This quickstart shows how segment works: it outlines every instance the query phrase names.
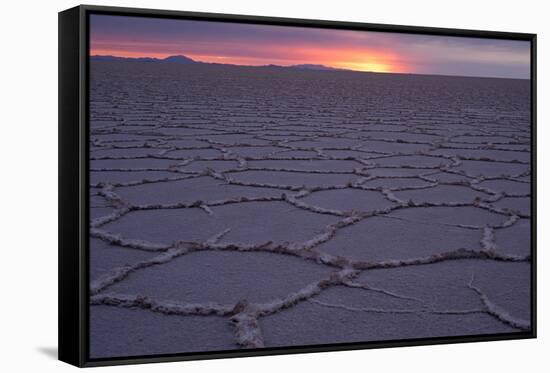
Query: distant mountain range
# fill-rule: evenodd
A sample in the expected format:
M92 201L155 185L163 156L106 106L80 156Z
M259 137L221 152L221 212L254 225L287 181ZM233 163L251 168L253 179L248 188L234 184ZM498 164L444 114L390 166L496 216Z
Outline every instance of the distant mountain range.
M220 63L211 63L196 61L183 55L179 55L169 56L162 59L151 57L139 57L135 58L129 57L122 57L107 55L95 55L90 57L92 61L133 61L138 62L161 63L191 64L210 64L223 65ZM335 68L319 64L300 64L288 66L269 64L270 65L256 66L257 67L265 67L288 68L292 68L308 70L331 71L341 71L346 69Z
M91 56L91 60L102 61L125 61L148 62L166 62L182 64L186 64L201 63L182 55L169 56L163 59L156 58L152 57L139 57L135 58L129 57L122 57L107 55L94 55L96 56Z
M314 70L326 70L330 71L341 70L345 70L347 69L336 68L327 66L320 64L300 64L296 65L292 65L288 67L303 69Z

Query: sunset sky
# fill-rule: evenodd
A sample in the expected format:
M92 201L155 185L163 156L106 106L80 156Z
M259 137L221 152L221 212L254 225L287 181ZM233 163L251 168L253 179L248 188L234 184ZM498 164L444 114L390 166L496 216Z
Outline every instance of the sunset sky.
M90 15L90 55L110 55L124 57L153 57L162 58L172 55L184 55L198 61L236 64L241 65L261 65L274 64L286 66L300 64L322 64L328 66L363 71L493 77L523 78L528 80L530 73L530 46L528 41L519 41L390 33L323 29L167 19L97 15Z

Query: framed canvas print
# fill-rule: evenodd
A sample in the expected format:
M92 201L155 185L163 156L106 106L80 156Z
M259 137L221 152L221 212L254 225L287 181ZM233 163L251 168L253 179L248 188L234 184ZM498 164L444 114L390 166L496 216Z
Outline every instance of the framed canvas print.
M536 115L535 35L527 34L87 6L81 6L59 13L59 358L76 366L87 366L526 338L535 337L535 135Z

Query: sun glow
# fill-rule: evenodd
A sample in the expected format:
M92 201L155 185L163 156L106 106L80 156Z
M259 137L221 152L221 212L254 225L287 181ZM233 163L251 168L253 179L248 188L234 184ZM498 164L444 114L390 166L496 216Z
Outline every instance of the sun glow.
M389 52L385 50L367 49L350 49L337 54L338 59L334 61L331 61L330 65L334 67L353 70L357 71L393 73L406 72L409 70L409 66L404 62L402 57L393 52Z
M353 70L357 71L370 72L383 72L385 73L398 72L394 67L387 63L381 62L344 62L346 63L337 64L336 67Z

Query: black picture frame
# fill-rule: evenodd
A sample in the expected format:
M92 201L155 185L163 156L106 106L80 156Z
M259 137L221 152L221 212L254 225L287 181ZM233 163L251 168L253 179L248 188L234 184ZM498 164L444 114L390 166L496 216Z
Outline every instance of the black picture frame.
M536 34L374 24L318 20L250 16L81 5L59 13L59 243L59 320L59 360L81 367L190 360L289 354L406 346L535 338L537 329L536 316L536 149ZM330 344L324 345L237 350L100 359L90 359L88 355L88 295L88 258L89 217L88 184L89 176L88 125L89 19L89 14L136 15L146 17L169 18L308 27L433 35L456 36L529 41L531 46L531 262L531 331L515 333L451 337L425 338L376 342Z

